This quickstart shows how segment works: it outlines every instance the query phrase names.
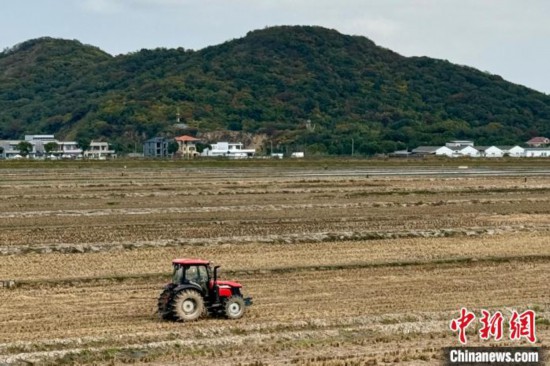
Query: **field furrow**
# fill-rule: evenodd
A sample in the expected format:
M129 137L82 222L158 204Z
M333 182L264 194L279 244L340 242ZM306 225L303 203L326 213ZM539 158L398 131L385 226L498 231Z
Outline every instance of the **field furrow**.
M339 365L354 364L441 364L441 348L460 344L448 325L463 306L478 314L483 308L509 315L512 310L536 310L538 346L548 346L550 338L550 243L550 179L516 167L514 173L459 175L436 168L415 176L415 167L399 175L399 169L286 169L282 167L208 168L128 163L128 169L120 164L94 168L73 165L49 169L3 169L0 185L0 281L9 281L11 288L0 287L0 364L31 362L42 364L106 364L133 363L218 365L253 364ZM209 317L187 324L159 321L156 312L157 297L170 276L172 258L205 258L222 265L222 278L241 282L255 304L237 321ZM481 341L473 329L468 334L472 345L530 345L525 341Z

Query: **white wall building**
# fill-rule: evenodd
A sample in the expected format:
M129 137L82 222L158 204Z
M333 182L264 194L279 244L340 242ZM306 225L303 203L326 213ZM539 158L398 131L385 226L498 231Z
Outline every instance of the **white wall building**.
M525 148L525 151L524 156L527 157L550 157L550 148Z
M513 146L499 146L500 149L503 150L504 155L506 155L512 157L521 157L525 156L525 150L524 148L517 145Z
M435 155L440 156L445 156L452 157L454 153L454 151L446 146L439 146L435 152Z
M84 152L84 157L90 159L104 160L112 158L116 158L116 154L114 150L112 150L107 142L101 142L91 141L89 149Z
M242 143L219 142L211 145L211 149L207 148L202 151L201 156L216 157L243 158L254 157L256 150L254 149L244 149Z
M489 157L487 158L496 157L503 157L505 153L502 149L496 146L492 146L486 147L477 146L476 149L478 150L481 157Z
M446 146L420 146L412 150L412 153L416 155L430 155L445 156L452 157L454 152L453 150Z
M512 146L482 146L474 147L473 141L452 141L443 146L420 146L412 150L412 155L430 155L454 157L504 157L508 156L513 157L527 157L539 158L550 157L550 147L525 148L518 145Z
M78 143L74 141L69 141L65 142L59 142L59 148L58 150L61 155L62 158L74 158L82 154L82 149L78 148Z
M2 147L3 151L0 155L0 157L4 159L8 159L21 158L20 151L17 149L17 145L22 141L18 140L3 140L1 141L0 142L0 146Z
M471 145L464 145L466 146L462 146L451 148L452 149L454 153L453 157L478 157L480 156L480 152L475 148Z
M77 142L73 141L59 141L54 138L54 135L25 135L25 141L31 144L32 148L27 157L31 159L75 159L83 156L92 159L103 159L116 157L115 151L110 149L108 143L104 142L91 142L89 150L82 154L82 149L80 149ZM23 140L2 140L0 144L4 151L0 155L1 158L10 159L17 159L22 158L21 154L17 146ZM57 144L57 149L47 153L45 146L49 143L53 143Z

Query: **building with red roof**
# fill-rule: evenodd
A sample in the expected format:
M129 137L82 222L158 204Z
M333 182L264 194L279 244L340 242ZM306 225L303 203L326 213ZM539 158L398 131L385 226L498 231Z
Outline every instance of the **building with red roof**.
M526 144L532 147L538 147L545 146L549 144L550 144L550 139L545 137L535 137L526 142Z
M197 156L198 154L196 147L196 142L200 141L200 139L187 135L183 135L175 138L175 140L178 144L179 148L177 153L182 156L188 158Z

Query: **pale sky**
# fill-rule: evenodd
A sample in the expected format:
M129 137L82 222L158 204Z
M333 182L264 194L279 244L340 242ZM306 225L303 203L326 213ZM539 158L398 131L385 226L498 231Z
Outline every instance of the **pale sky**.
M0 0L0 50L29 39L45 36L73 39L96 46L113 55L158 47L196 49L218 44L231 39L243 37L249 31L275 25L317 25L335 29L345 34L366 36L377 44L406 56L427 56L469 66L500 75L507 80L550 94L550 1L546 0Z

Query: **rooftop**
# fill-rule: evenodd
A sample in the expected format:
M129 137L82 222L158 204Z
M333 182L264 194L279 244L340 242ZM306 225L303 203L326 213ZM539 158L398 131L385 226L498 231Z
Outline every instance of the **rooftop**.
M442 147L443 146L420 146L416 148L411 151L415 153L420 153L424 152L429 153L434 152Z
M540 137L540 136L538 137L534 137L528 141L526 142L529 143L547 143L549 139L545 137Z
M200 139L187 135L183 135L175 138L176 141L185 142L189 142L200 141Z
M171 262L174 264L187 265L206 265L210 263L210 261L199 259L184 258L178 258L180 259L175 259Z

